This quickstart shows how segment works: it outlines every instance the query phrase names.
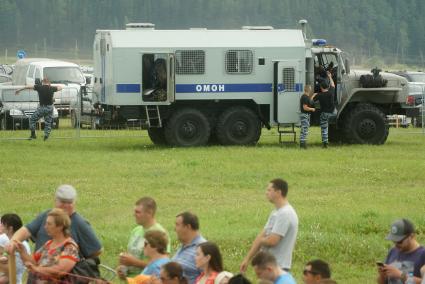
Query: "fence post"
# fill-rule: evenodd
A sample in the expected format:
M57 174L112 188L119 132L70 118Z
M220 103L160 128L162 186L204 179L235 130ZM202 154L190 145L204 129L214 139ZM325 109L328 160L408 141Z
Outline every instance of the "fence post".
M9 270L9 283L12 284L16 284L16 264L15 253L10 253L12 254L9 254L8 266Z

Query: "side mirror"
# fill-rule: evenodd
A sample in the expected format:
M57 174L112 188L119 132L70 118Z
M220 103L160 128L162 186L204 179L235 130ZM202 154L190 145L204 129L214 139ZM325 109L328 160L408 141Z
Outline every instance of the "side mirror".
M350 66L348 58L347 60L346 58L344 63L346 72L348 75L350 72Z
M86 83L87 85L91 84L91 77L86 77Z

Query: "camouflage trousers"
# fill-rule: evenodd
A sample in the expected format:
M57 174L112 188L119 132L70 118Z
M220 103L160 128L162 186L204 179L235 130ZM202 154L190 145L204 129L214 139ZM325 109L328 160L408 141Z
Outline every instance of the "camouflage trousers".
M328 136L329 118L333 115L332 113L322 112L320 115L320 122L321 132L322 142L324 143L328 143Z
M39 106L32 116L31 116L29 125L31 131L34 131L38 120L43 117L45 122L44 129L44 135L48 137L50 134L53 121L53 105L49 105L45 106Z
M300 129L300 141L301 143L305 143L307 140L308 133L310 124L310 113L301 113L300 116L300 124L301 122Z

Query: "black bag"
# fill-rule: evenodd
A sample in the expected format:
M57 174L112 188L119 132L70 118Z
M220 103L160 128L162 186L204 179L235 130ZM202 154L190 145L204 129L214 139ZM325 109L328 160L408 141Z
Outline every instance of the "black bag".
M69 279L71 283L80 284L85 284L90 282L94 278L100 278L100 274L98 266L100 263L99 257L86 259L80 255L80 260L76 263L74 267L71 271L71 275L69 275Z

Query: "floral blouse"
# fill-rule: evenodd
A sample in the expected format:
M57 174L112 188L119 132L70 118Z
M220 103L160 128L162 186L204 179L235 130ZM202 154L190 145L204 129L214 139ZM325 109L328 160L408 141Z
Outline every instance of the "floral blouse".
M53 266L59 263L60 259L69 259L75 262L75 263L79 261L79 253L78 246L72 238L67 238L63 243L57 246L52 246L52 240L47 241L42 247L33 254L33 258L38 266L47 267ZM32 280L28 283L35 283L39 284L43 283L60 283L56 278L45 275L31 273L30 277L28 278Z

